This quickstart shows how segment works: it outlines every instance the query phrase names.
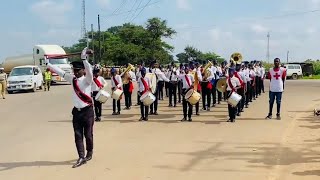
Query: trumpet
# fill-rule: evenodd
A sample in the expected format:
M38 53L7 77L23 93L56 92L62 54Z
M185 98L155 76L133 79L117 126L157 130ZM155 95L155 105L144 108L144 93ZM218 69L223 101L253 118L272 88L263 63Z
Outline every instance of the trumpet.
M129 63L128 66L124 71L121 76L122 76L123 85L124 84L128 84L130 80L129 78L130 78L128 73L130 72L128 71L134 70L134 66L133 65Z

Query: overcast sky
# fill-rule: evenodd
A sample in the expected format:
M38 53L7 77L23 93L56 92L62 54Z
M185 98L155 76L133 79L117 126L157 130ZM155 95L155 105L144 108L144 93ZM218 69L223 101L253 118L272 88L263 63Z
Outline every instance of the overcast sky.
M267 49L267 34L270 30L270 51L271 59L279 57L285 61L287 52L290 51L289 57L298 62L309 58L314 59L319 58L319 35L320 25L319 20L320 12L300 13L320 9L320 0L218 0L150 0L104 0L87 0L87 28L90 29L90 24L94 23L94 29L97 29L97 14L101 15L101 27L103 31L111 26L120 25L126 22L132 22L138 24L144 24L148 18L159 17L168 21L168 25L179 32L173 39L167 41L176 47L173 54L181 53L186 45L192 45L203 51L212 51L228 59L233 52L237 51L241 52L246 60L261 59L266 59ZM81 0L11 0L1 2L0 12L2 41L0 51L0 63L6 56L11 56L32 53L32 49L35 44L55 44L67 46L76 42L80 38L81 26ZM127 13L123 13L144 6L149 2L148 6L139 13L141 9ZM121 15L109 17L116 9Z

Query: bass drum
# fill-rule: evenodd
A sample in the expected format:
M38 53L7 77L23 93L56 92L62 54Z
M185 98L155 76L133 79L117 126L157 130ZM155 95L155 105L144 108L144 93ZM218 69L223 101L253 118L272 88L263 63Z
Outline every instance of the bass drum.
M153 73L146 73L146 77L148 77L150 79L151 83L150 88L152 93L155 94L156 93L157 83L157 79L155 74Z
M95 100L100 102L102 103L106 103L109 98L110 100L111 96L107 91L101 89L97 94L95 98Z
M140 97L140 101L146 106L150 106L156 99L156 98L151 92L147 92L145 93Z
M201 94L196 91L193 89L189 89L186 93L185 98L191 105L195 105L196 104L200 101L201 97Z

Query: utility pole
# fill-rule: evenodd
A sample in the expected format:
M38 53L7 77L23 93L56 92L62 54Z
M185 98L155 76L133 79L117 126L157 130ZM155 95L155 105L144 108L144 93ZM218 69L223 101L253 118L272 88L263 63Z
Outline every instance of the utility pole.
M287 51L287 63L289 63L289 51Z
M91 24L91 29L92 43L91 41L92 47L93 52L94 50L94 35L93 28L93 24ZM96 62L95 61L95 57L93 53L93 61L94 65Z
M99 54L98 63L101 63L101 38L100 23L100 16L98 13L98 29L99 43Z
M267 45L267 58L269 64L270 62L270 34L268 31L267 38L268 38Z

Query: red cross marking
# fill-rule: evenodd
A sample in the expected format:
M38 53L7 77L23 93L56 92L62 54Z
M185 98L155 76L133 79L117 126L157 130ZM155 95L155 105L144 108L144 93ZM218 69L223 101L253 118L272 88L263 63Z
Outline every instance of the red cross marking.
M276 79L277 80L278 80L280 76L277 72L274 76Z

